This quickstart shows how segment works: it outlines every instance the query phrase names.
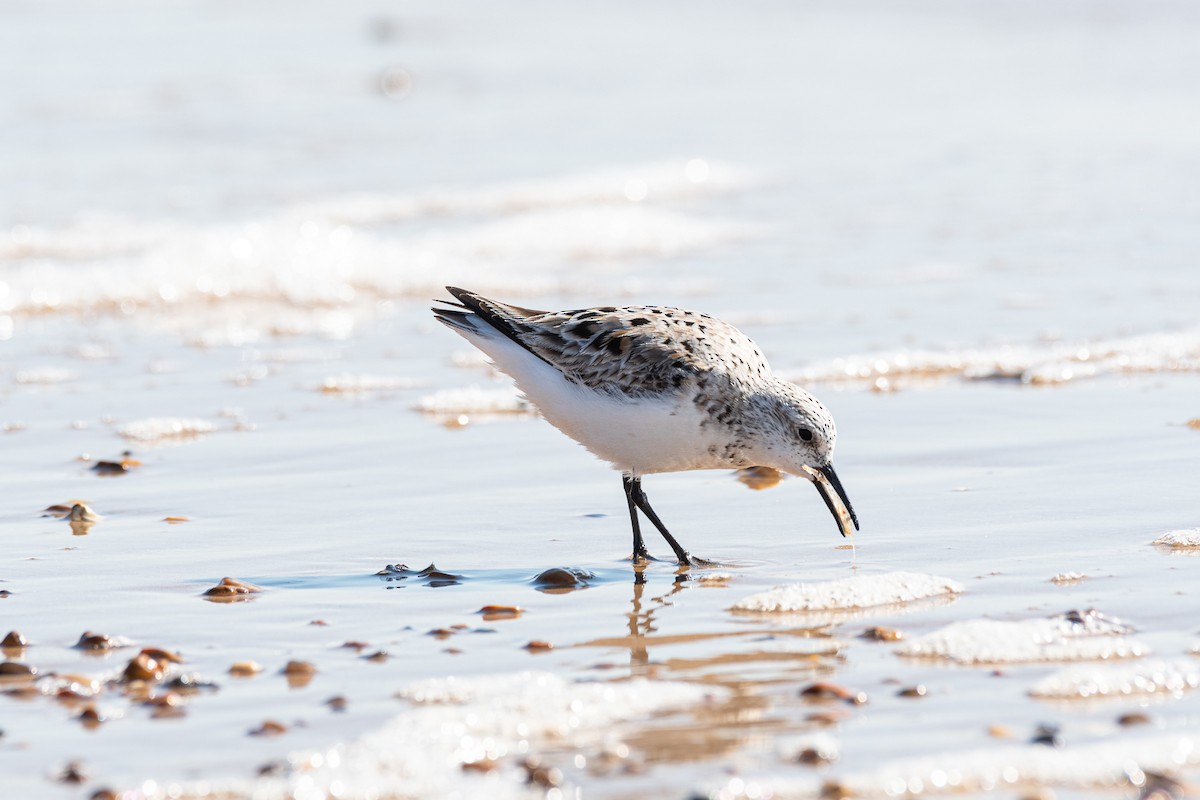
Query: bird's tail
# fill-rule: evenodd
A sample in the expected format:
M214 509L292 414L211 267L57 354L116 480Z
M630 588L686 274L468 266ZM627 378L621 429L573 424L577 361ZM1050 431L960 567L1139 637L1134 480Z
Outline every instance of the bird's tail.
M518 336L526 327L522 324L526 318L541 315L548 312L519 307L492 300L475 293L448 285L447 289L459 302L436 300L445 307L432 307L435 318L452 328L462 332L487 338L496 333L502 334L528 350L528 346Z

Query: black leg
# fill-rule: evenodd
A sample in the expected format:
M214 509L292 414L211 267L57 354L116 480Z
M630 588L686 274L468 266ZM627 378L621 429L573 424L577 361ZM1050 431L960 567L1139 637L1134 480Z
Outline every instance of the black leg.
M628 505L631 520L633 535L633 553L632 557L635 562L651 560L651 557L644 543L640 530L640 526L633 491L635 480L629 476L623 476L623 485Z
M641 487L641 478L627 478L626 490L631 506L631 513L634 505L643 512L672 548L681 566L687 566L692 564L689 555L669 532L651 507L646 496ZM635 532L637 531L636 514L634 514L635 522Z

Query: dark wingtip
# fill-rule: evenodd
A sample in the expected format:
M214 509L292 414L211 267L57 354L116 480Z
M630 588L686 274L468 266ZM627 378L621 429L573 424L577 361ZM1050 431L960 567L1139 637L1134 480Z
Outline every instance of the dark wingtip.
M468 310L459 311L448 309L433 308L434 318L438 321L452 328L468 332L476 332L476 329L470 324L469 320L473 315Z
M468 291L454 286L445 286L446 290L459 301L465 303L467 298L474 297L474 293Z

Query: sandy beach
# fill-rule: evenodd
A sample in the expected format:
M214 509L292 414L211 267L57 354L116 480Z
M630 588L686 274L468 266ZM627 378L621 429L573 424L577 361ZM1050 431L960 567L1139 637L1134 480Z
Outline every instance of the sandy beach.
M0 12L0 61L16 72L0 108L0 303L0 702L0 783L6 797L41 798L882 798L960 795L1054 798L1190 797L1200 792L1200 507L1195 498L1200 429L1200 288L1196 188L1200 175L1200 15L1189 4L845 4L521 6L356 3L183 7L17 3ZM633 566L620 476L547 424L483 358L433 319L428 304L450 283L537 309L650 303L698 309L734 323L762 346L776 372L818 394L838 420L837 466L863 527L844 541L811 486L717 471L649 476L644 486L678 537L715 567Z

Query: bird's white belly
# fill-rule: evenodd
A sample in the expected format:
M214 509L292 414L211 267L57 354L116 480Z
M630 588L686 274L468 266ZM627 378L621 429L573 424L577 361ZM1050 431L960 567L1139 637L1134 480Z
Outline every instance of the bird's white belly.
M477 344L494 359L496 366L514 378L518 386L549 422L592 452L621 470L644 474L698 469L727 468L746 465L731 462L723 455L727 440L719 436L713 425L702 426L705 416L686 395L633 399L611 396L572 382L559 371L507 340L487 339Z
M721 457L723 446L716 438L705 435L700 411L687 398L649 399L631 400L606 396L569 384L577 398L570 406L548 403L526 392L548 421L598 456L622 470L643 474L732 466Z

